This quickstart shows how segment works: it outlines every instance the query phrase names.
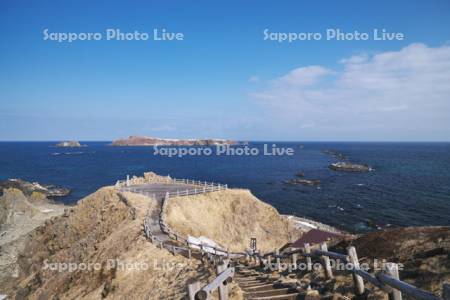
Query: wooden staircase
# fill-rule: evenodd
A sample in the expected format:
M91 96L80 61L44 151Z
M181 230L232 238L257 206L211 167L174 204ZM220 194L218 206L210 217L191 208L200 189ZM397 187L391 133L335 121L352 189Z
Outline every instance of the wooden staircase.
M303 299L304 295L299 292L296 287L291 284L279 282L277 278L272 277L257 270L252 268L239 268L235 276L235 280L244 293L244 299L253 300L286 300Z

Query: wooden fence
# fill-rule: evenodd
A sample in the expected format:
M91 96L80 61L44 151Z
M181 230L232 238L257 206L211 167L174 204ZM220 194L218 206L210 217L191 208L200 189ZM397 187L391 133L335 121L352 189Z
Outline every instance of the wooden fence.
M235 272L235 268L229 266L229 261L227 260L221 264L217 265L216 269L217 277L209 283L202 286L201 282L197 281L192 283L188 285L188 296L189 300L203 300L210 299L212 294L216 290L218 290L219 298L221 300L228 300L229 293L228 288L228 284L231 282Z
M333 272L330 261L330 258L342 261L347 266L342 270L352 273L354 285L356 295L360 295L364 294L365 290L364 280L370 283L376 287L389 294L389 299L398 300L402 300L402 293L406 294L416 299L431 300L441 299L430 292L422 290L414 286L400 280L397 264L390 262L382 264L382 270L375 275L373 275L360 268L360 265L355 247L352 246L347 249L347 254L339 253L328 251L326 243L322 243L319 249L311 249L310 244L305 244L303 248L287 250L280 254L278 250L259 256L260 260L275 266L276 270L282 271L281 259L289 259L293 265L297 265L297 259L299 255L305 258L307 272L312 270L312 258L320 258L327 278L333 278ZM444 284L443 290L444 300L450 300L450 291L450 284ZM273 264L272 259L277 261Z

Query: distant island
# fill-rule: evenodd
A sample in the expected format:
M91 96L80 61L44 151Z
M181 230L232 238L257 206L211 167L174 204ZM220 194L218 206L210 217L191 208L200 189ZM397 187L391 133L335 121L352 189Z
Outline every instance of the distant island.
M56 143L56 147L70 147L68 148L75 147L82 147L86 145L82 145L77 141L63 141L61 142L57 144Z
M158 146L162 145L171 146L202 146L225 145L235 145L239 143L231 140L219 139L168 139L151 137L141 136L130 136L130 137L113 141L111 145L114 146Z

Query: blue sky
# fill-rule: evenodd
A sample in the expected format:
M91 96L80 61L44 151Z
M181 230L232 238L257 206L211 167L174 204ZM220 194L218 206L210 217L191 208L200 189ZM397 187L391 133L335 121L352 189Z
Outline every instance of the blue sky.
M130 135L143 135L176 138L225 138L247 140L450 140L450 75L447 70L450 65L450 2L442 1L279 1L98 1L1 1L0 6L0 140L109 140ZM371 32L375 28L404 33L406 37L404 41L300 41L289 43L263 40L263 32L266 28L273 32L323 32L328 28L339 28L345 31ZM51 32L103 32L108 28L117 28L124 32L131 31L152 32L154 28L184 33L184 41L80 41L61 43L43 40L43 31L46 27Z

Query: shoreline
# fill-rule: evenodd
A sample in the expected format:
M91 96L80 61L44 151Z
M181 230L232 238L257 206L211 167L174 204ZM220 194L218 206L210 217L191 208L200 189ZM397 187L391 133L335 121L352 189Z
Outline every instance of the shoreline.
M308 231L312 229L316 229L329 232L341 234L350 234L350 233L332 226L314 220L296 216L292 215L281 214L282 217L286 218L289 222L293 224L296 229L299 229L304 231Z

